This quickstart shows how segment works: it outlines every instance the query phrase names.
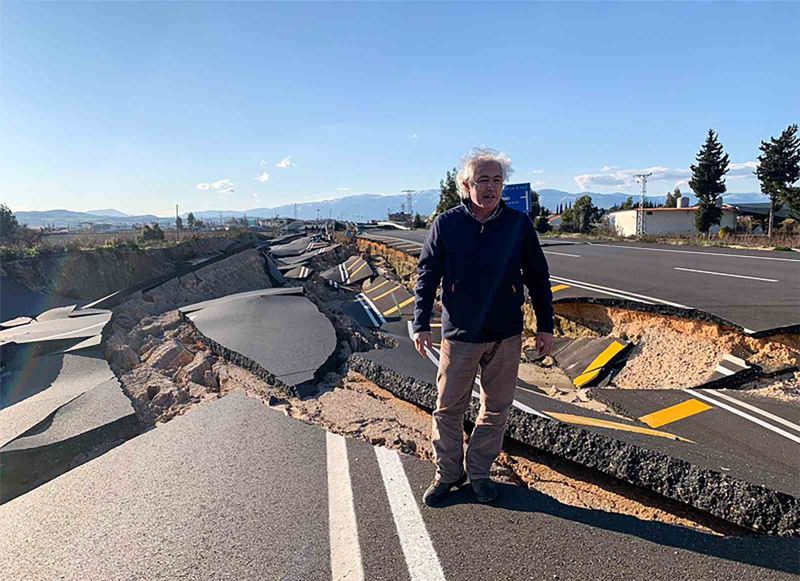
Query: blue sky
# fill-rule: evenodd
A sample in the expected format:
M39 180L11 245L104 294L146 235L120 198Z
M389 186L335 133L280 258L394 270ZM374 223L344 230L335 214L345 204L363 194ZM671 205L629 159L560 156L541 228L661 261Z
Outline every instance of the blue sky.
M757 192L759 184L750 176L760 142L800 119L797 30L800 26L800 3L233 3L144 2L46 3L0 2L0 149L1 201L18 210L115 208L130 213L171 214L177 202L183 211L214 209L240 210L361 193L398 193L403 189L430 189L472 146L487 145L507 152L514 160L516 182L529 181L538 189L637 191L629 176L637 170L656 168L650 194L663 193L683 181L709 127L716 129L735 166L728 179L729 192Z

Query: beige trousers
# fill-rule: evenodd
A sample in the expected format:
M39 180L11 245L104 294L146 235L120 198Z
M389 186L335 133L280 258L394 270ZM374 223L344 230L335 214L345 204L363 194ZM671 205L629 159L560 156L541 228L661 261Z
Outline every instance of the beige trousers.
M522 342L521 334L500 341L481 343L469 343L444 339L442 343L437 378L437 407L433 414L432 442L436 467L436 478L444 482L455 482L464 471L463 431L464 415L469 405L473 390L477 390L476 375L480 367L480 411L466 451L466 472L470 479L488 478L492 464L501 450L509 409L513 402L519 366Z

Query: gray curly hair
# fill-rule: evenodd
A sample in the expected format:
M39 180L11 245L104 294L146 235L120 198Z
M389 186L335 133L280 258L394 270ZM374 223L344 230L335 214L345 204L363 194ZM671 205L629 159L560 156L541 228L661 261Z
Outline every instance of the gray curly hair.
M513 174L512 161L506 154L487 147L476 147L462 157L461 162L461 168L457 175L457 187L459 195L463 198L467 198L469 194L468 190L463 183L472 179L475 167L480 163L490 161L498 163L501 169L504 182Z

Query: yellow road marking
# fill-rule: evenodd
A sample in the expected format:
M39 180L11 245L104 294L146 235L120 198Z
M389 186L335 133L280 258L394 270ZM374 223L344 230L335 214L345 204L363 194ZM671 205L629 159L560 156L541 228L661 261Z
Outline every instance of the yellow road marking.
M385 280L377 285L371 286L365 291L364 290L364 294L367 294L391 282L389 280Z
M646 415L639 418L640 421L648 425L652 428L660 427L668 424L700 413L709 410L713 407L697 399L690 399L686 401Z
M415 297L411 297L406 300L400 303L396 306L382 313L385 316L390 314L396 311L409 304L415 300Z
M430 324L430 327L435 328L441 327L443 325L440 323L436 324Z
M372 299L370 300L376 301L390 294L402 286L398 284L393 288L388 291L385 292L378 296L370 298Z
M577 387L582 387L597 377L604 366L611 360L621 351L626 347L621 342L614 341L590 363L583 373L573 380L573 384Z
M348 281L350 281L359 271L363 269L363 267L367 265L366 261L364 261L354 272L348 275Z
M643 434L691 443L695 442L669 433L642 427L582 416L552 412L544 412L553 418L563 422L578 425L604 428Z
M570 286L565 284L560 284L551 287L551 292L555 293L556 292L570 288Z

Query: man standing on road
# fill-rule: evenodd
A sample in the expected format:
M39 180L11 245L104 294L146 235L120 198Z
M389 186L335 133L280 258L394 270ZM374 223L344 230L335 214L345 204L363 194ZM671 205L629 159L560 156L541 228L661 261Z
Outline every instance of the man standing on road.
M490 149L476 149L466 156L456 179L462 203L439 215L432 224L419 260L413 328L416 348L423 357L432 347L430 320L438 286L442 281L442 339L437 378L437 404L433 416L432 439L437 474L422 498L427 505L436 505L455 487L463 486L468 476L478 502L491 502L497 498L497 488L490 478L490 468L501 449L509 409L513 402L521 351L523 323L521 308L524 301L523 283L529 290L537 320L536 346L539 356L549 353L553 344L553 313L548 266L531 221L526 214L506 208L501 196L504 183L511 172L511 159ZM469 405L479 368L480 372L480 411L468 444L465 470L463 443L463 417Z

